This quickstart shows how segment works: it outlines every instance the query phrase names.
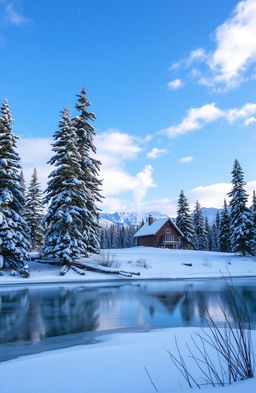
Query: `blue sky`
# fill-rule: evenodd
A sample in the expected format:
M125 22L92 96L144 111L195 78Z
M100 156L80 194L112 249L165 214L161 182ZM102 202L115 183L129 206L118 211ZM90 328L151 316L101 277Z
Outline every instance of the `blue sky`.
M38 167L43 187L49 170L45 163L50 155L50 139L58 124L60 110L67 104L73 109L76 95L81 87L85 87L97 117L96 121L98 154L103 164L104 193L107 197L104 203L104 210L134 209L143 210L156 209L174 215L177 196L181 188L185 190L192 205L198 197L203 206L220 206L229 186L231 168L235 158L239 159L245 171L249 193L256 185L255 167L256 161L256 45L254 38L256 34L256 4L255 0L235 1L231 0L157 1L87 1L83 0L65 1L0 0L0 99L8 97L15 119L15 132L21 137L19 146L27 178L34 165Z

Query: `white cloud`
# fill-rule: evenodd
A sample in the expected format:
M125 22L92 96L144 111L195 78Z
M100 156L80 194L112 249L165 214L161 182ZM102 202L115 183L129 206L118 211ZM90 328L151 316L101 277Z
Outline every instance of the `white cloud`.
M207 104L197 108L193 108L189 109L186 115L180 123L174 126L170 127L163 131L171 138L174 138L185 133L198 129L202 127L206 124L216 120L223 117L223 111L216 107L215 103Z
M144 199L149 188L151 188L155 187L155 186L153 178L153 169L151 165L146 165L143 170L136 175L136 183L133 192L134 198L134 202L136 210L140 210L143 200Z
M182 163L188 163L192 161L193 159L193 157L191 156L185 156L187 157L182 157L179 161Z
M153 159L155 159L164 154L168 152L167 151L166 149L161 149L154 147L151 151L147 153L147 157Z
M244 72L247 70L248 66L256 61L256 4L255 0L245 0L238 3L233 13L233 16L220 26L217 29L215 33L216 49L211 55L209 61L209 65L214 74L214 81L217 83L223 83L227 88L231 88L237 86L243 78Z
M35 166L38 170L38 177L43 189L47 188L46 187L48 175L51 169L51 168L47 163L52 154L51 149L52 138L23 138L21 137L18 141L18 150L21 158L21 162L23 169L26 181L29 182L32 174L33 169Z
M174 63L186 68L191 66L197 61L197 68L201 62L200 72L195 76L199 84L208 86L218 91L226 91L236 87L243 81L248 79L248 76L253 78L253 72L249 75L250 68L256 63L256 0L244 0L238 2L231 15L224 23L217 27L215 31L212 35L214 43L213 50L206 52L204 48L199 48L191 51L187 58Z
M239 108L235 108L227 110L226 113L227 120L232 123L233 122L237 120L244 119L245 119L245 123L247 122L248 124L248 118L255 114L256 114L256 104L248 103Z
M224 199L228 199L227 194L231 189L231 183L218 183L206 186L199 186L187 192L187 194L190 201L194 206L196 200L200 200L201 206L206 207L213 207L222 208ZM249 196L248 204L251 205L251 198L253 190L256 189L256 180L248 182L245 188Z
M205 186L199 186L185 192L189 202L191 211L193 210L197 199L199 201L202 207L209 207L222 208L223 206L224 199L228 200L227 194L231 189L231 183L219 183ZM162 213L166 214L172 217L176 217L177 211L177 199L162 198L157 200L153 200L149 202L145 202L141 204L141 211L145 212L154 211L158 211ZM251 205L252 197L253 190L256 190L256 180L247 183L246 190L249 196L248 203L249 207Z
M219 183L215 184L206 186L199 186L187 192L187 195L192 206L194 206L196 199L200 201L201 206L206 207L216 207L221 208L223 204L224 199L226 198L227 200L227 194L230 190L231 188L231 184L227 183Z
M173 90L176 90L184 87L184 82L180 79L177 79L173 80L167 83L169 84L167 84L168 88L169 88Z
M191 51L186 61L187 61L188 64L193 63L197 61L202 61L207 59L207 55L204 49L202 48L198 48L192 51Z
M185 116L178 125L171 126L159 132L164 133L168 135L170 138L174 138L178 136L201 128L208 124L218 120L223 119L230 123L233 123L237 121L244 120L241 124L246 126L252 123L254 120L249 120L256 112L256 104L248 103L243 106L239 108L235 108L223 110L217 107L215 103L211 103L195 108L190 108L187 112Z
M148 189L154 187L153 174L153 168L148 164L143 170L133 175L124 167L126 163L137 158L138 154L143 151L140 145L143 141L126 133L123 133L115 129L110 129L105 132L98 133L95 142L97 149L97 153L96 158L102 162L102 169L100 175L103 180L103 195L107 197L104 201L104 205L111 209L116 204L115 210L121 208L122 203L119 197L123 192L131 192L136 206L139 206L146 194ZM34 167L38 168L39 180L44 190L46 187L49 173L53 169L47 163L52 155L51 146L52 140L49 138L22 138L17 142L26 181L29 182Z
M256 118L254 117L250 117L248 118L244 121L244 125L247 126L251 124L256 122Z

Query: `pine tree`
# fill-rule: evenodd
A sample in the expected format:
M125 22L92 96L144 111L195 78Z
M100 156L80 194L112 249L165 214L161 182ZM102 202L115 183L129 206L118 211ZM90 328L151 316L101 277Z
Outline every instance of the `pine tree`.
M30 229L30 238L31 248L34 249L41 248L43 244L44 240L44 232L42 224L43 215L42 192L38 181L38 177L36 167L34 169L28 189L26 197L25 211L25 215L26 221Z
M76 105L76 108L79 113L79 115L73 119L76 132L79 150L81 157L80 163L82 171L82 175L78 179L84 182L87 190L87 196L86 207L89 213L88 218L85 224L85 230L88 236L87 243L87 252L94 253L99 253L99 223L99 210L96 205L98 203L102 201L102 197L100 193L100 189L102 182L99 178L100 165L102 164L91 155L96 153L96 149L94 145L94 138L96 134L95 130L89 122L95 120L96 118L95 114L87 110L90 104L86 97L86 92L83 88L81 92L78 96L78 101Z
M228 210L226 200L224 200L224 205L223 210L221 214L220 220L219 235L218 239L219 245L219 250L222 252L230 252L230 245L231 247L230 241L231 237L230 226L230 219Z
M12 131L12 125L13 121L9 107L8 100L4 100L0 110L0 267L10 267L16 269L21 269L20 272L24 271L24 263L28 258L27 252L29 245L29 229L25 221L22 216L24 205L24 191L20 174L21 167L19 163L20 159L16 150L17 138Z
M255 238L254 219L252 211L246 206L248 198L244 188L246 184L244 180L244 176L243 171L237 159L234 163L232 171L232 181L233 187L230 193L228 194L231 199L230 202L230 206L231 210L230 214L231 230L231 248L233 252L240 253L243 255L254 255L255 251Z
M207 240L208 250L212 250L213 249L212 238L212 233L211 228L209 224L208 217L206 217L205 220L205 229L207 236Z
M26 212L25 214L26 206L25 208L26 202L26 185L23 169L21 169L20 174L20 184L22 188L21 187L21 191L23 195L24 200L24 204L21 209L21 214L26 221Z
M183 190L182 190L179 196L178 203L178 208L177 213L176 224L183 234L184 235L181 240L181 247L182 249L186 249L186 248L190 249L194 247L194 241L195 233L194 229L193 220L190 214L188 201L184 194Z
M21 169L20 174L20 183L22 187L23 191L24 189L24 195L26 192L26 184L24 174L23 169Z
M251 209L253 213L254 219L254 227L256 231L256 194L254 189L253 191L252 204Z
M87 208L87 202L90 197L90 193L83 179L83 172L81 168L81 156L77 144L77 138L76 129L70 115L70 110L66 107L62 113L62 118L59 124L59 130L55 132L54 137L53 150L55 154L48 163L57 167L49 176L49 180L44 203L49 203L49 208L44 220L47 227L44 250L44 254L47 256L60 259L61 263L69 265L76 259L82 256L88 256L88 244L91 235L91 231L86 232L86 224L92 220L91 212Z
M218 210L216 214L215 225L215 237L216 251L219 251L220 248L219 243L219 239L220 223L220 215Z
M198 201L196 201L195 209L194 212L193 216L195 235L195 241L194 246L196 250L207 250L208 248L208 242L207 233L205 227L204 219L202 213L200 205Z
M218 250L218 246L217 242L218 234L217 236L218 231L216 225L216 220L211 227L210 230L210 242L209 249L212 251L216 251Z

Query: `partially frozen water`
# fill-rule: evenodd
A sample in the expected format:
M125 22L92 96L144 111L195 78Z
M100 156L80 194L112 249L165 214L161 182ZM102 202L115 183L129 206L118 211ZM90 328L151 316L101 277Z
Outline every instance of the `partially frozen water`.
M41 288L34 286L16 289L2 287L0 291L0 357L1 361L32 353L90 343L96 343L100 336L107 333L133 331L142 331L158 328L186 326L203 326L204 303L219 324L224 321L220 309L219 300L227 312L230 307L228 293L223 279L204 279L200 280L189 280L169 281L161 280L89 284L83 284L56 286L49 285ZM251 278L233 279L234 285L242 298L247 304L251 317L252 325L256 328L256 278Z

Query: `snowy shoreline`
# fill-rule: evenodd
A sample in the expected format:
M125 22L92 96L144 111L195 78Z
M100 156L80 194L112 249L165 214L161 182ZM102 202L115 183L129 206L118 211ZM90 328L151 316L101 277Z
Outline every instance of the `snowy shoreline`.
M64 279L48 281L34 281L26 279L21 278L21 281L16 281L0 282L0 291L2 287L13 287L22 286L20 287L29 286L46 286L55 286L61 284L86 284L109 283L123 282L127 283L131 282L148 281L180 281L199 280L222 279L228 279L233 278L237 279L242 278L256 278L256 274L252 275L234 275L230 276L228 275L196 276L192 276L167 278L159 277L144 278L140 277L126 278L122 278L118 277L97 279Z
M85 276L81 276L73 271L69 271L64 277L59 275L60 267L42 264L35 262L29 262L31 274L29 278L23 278L18 276L12 277L7 271L0 278L0 287L23 285L22 286L41 284L50 284L55 285L64 284L79 284L113 282L133 282L151 280L178 280L201 279L214 279L223 277L244 278L251 278L256 277L256 257L239 256L231 253L226 253L203 251L181 250L171 250L146 247L132 247L134 248L102 250L102 255L107 253L113 257L116 264L123 270L140 272L140 276L135 276L131 278L122 277L118 275L99 273L87 271ZM93 256L85 261L97 264L97 257Z
M175 352L175 338L176 336L183 354L192 373L198 381L202 381L202 375L191 359L186 351L186 342L191 342L191 335L201 329L185 327L152 330L148 332L130 333L121 333L99 336L100 343L83 345L25 356L5 362L0 364L1 380L1 393L22 393L26 390L26 393L51 393L56 392L69 393L73 392L80 393L115 393L119 392L126 393L150 393L154 391L144 367L148 370L157 388L160 393L175 393L191 391L180 373L171 361L168 351ZM224 392L238 392L245 391L249 393L255 392L256 378L234 383L225 387L214 387L215 393ZM216 354L212 350L212 359L217 361ZM252 331L253 339L255 340L256 332ZM209 386L206 391L213 391Z

